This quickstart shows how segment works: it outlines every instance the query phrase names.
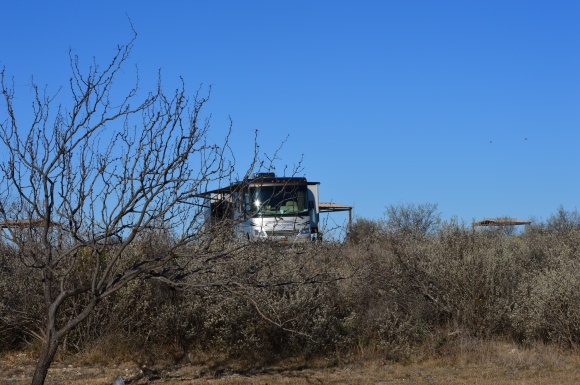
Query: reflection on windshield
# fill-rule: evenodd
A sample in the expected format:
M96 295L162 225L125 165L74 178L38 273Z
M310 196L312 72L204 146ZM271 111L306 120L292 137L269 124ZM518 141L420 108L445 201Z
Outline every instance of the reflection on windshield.
M299 214L308 213L308 196L306 186L263 186L250 189L250 208L251 214L270 215Z

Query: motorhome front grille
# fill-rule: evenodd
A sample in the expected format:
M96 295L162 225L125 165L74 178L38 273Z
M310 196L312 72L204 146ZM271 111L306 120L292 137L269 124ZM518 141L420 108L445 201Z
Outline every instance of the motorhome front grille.
M292 236L296 235L296 231L292 230L269 230L271 231L267 231L267 235L270 236Z

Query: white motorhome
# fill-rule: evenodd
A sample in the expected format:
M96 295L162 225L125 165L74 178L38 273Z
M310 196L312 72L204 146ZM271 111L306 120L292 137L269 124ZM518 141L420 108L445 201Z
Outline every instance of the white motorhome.
M320 239L319 226L319 214L318 187L320 182L308 182L304 177L277 177L272 173L258 173L251 178L234 183L229 186L204 193L207 223L211 226L222 224L232 227L234 238L243 241L267 240L294 243Z

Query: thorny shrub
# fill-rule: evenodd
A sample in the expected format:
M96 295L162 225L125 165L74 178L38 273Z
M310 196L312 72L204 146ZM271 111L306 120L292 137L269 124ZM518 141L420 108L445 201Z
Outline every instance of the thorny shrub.
M358 219L344 243L317 243L293 246L267 243L231 244L227 252L214 259L203 257L203 250L187 249L169 270L145 276L131 283L104 301L86 322L70 333L61 351L72 353L100 349L110 354L179 360L200 352L200 357L223 356L262 364L296 356L305 357L353 354L379 354L392 359L403 360L419 347L432 344L431 352L446 351L440 347L448 335L460 335L466 338L500 338L528 344L540 342L575 348L580 342L580 248L580 229L576 214L560 210L546 223L535 223L516 235L509 232L475 229L456 220L441 221L433 205L406 205L403 210L389 210L389 216L401 214L410 221L392 219L381 221ZM32 346L42 337L43 301L37 277L18 259L10 245L1 244L0 268L0 352ZM127 253L162 253L169 237L161 232L142 239ZM74 311L75 303L69 303L66 311Z

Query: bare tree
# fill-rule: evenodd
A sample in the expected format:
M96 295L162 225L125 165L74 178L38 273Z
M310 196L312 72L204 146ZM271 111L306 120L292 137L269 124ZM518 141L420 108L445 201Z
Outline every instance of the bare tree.
M433 233L441 223L441 214L437 211L438 205L434 203L428 203L416 204L410 203L408 204L396 204L387 206L385 214L386 218L385 225L387 232L409 236L425 236Z
M41 333L43 345L32 381L33 385L42 385L58 348L68 332L88 317L103 299L138 277L155 274L178 256L183 249L202 255L216 249L208 246L212 238L204 236L203 210L195 199L209 184L229 177L234 169L228 153L229 128L221 143L209 143L208 136L209 123L200 113L209 96L188 98L183 84L170 95L163 91L160 81L152 92L140 97L137 77L134 86L120 95L113 87L133 47L136 34L128 44L119 46L111 61L103 67L95 62L85 71L75 55L70 55L72 75L68 87L53 96L33 82L32 122L24 128L17 112L14 83L3 68L0 73L3 99L0 121L0 139L2 158L0 165L0 221L3 227L2 236L15 251L16 256L42 288L45 310ZM152 232L163 232L165 244L139 253L132 252L135 242ZM56 103L64 92L71 96L70 107Z
M580 228L580 214L576 208L573 210L566 210L563 205L560 205L557 210L557 213L552 214L546 221L546 228L552 231L560 232L567 231Z

